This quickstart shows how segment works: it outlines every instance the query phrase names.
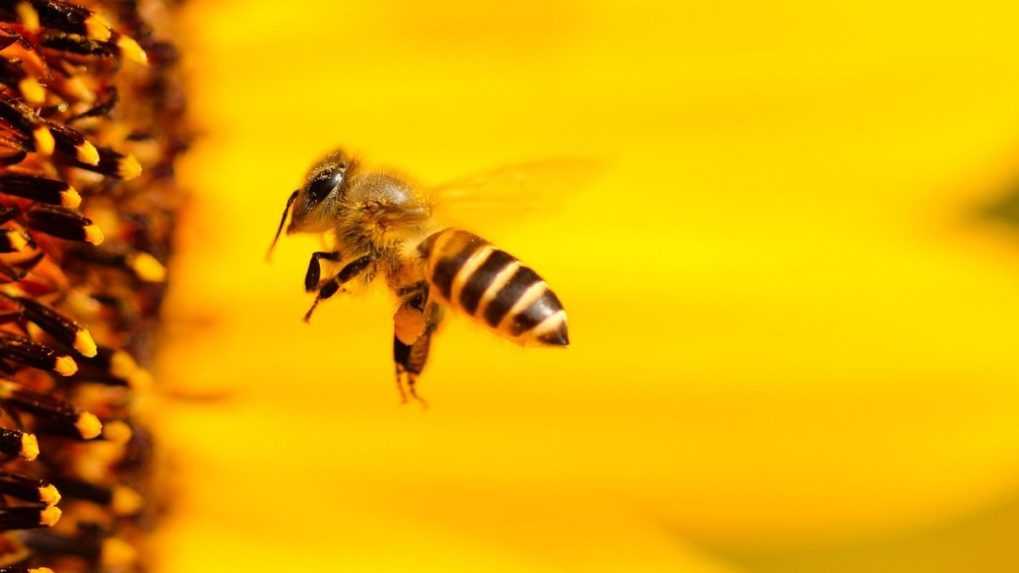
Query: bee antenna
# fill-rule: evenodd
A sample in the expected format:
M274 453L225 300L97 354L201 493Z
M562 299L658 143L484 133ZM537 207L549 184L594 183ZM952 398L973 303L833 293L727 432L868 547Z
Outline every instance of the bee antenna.
M299 190L295 190L289 197L286 203L286 205L281 217L279 225L274 237L266 253L266 261L270 261L274 249L281 234L292 205L296 199L299 193Z

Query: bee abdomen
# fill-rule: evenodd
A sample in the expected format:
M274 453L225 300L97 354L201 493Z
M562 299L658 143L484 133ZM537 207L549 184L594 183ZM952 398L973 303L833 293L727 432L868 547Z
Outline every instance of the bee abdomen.
M447 229L432 236L422 244L422 254L427 257L429 281L445 302L480 320L493 329L513 339L552 345L568 345L568 337L565 311L558 298L537 273L506 252L495 248L476 235L458 229Z

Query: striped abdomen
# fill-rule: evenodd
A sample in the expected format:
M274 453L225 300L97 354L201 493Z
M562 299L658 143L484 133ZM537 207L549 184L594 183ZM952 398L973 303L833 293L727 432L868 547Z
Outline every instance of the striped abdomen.
M537 273L522 264L514 257L494 247L476 235L457 229L446 229L429 237L419 248L427 263L427 278L434 292L446 303L476 318L502 334L522 342L534 342L551 345L568 345L566 314L559 300Z

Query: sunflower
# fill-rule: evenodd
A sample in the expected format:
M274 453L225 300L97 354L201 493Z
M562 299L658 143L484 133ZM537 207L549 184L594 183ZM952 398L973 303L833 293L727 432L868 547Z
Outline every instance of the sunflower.
M180 88L174 71L177 54L162 2L92 2L80 4L54 0L0 1L0 218L3 222L0 256L2 323L0 334L0 409L4 415L0 438L6 460L0 475L0 529L4 530L0 571L46 571L137 570L144 554L146 533L159 512L155 440L142 412L151 378L143 364L150 362L161 303L164 297L167 260L181 194L174 181L174 162L189 140Z

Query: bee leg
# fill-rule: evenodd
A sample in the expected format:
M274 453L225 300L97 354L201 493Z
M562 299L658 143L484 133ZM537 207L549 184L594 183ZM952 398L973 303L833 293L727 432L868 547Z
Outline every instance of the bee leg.
M404 372L398 363L395 368L395 377L396 385L400 400L401 405L407 403L407 398L404 381ZM394 338L394 355L396 352L396 348L397 340Z
M413 346L425 332L427 326L424 313L428 295L428 283L421 281L401 288L396 293L403 300L393 317L394 323L393 354L394 358L397 388L400 395L401 403L406 403L407 399L406 387L413 387L416 377L420 372L420 368L416 368L411 359Z
M330 298L338 292L342 286L366 270L376 259L370 255L365 255L349 263L345 266L333 277L320 286L315 300L312 306L307 312L304 318L304 322L309 322L314 311L317 307L320 301Z
M431 339L441 320L441 307L427 300L427 290L406 299L394 317L394 360L396 367L397 383L401 396L401 401L405 403L404 385L411 398L425 406L426 402L416 393L416 381L426 365L430 349Z
M320 251L318 252L313 252L305 278L305 286L306 292L312 292L319 288L321 272L320 261L322 259L333 262L341 261L342 255L337 251Z
M411 345L404 344L400 339L394 336L394 359L396 366L396 381L401 403L406 403L408 396L426 408L428 403L419 396L416 390L417 379L426 364L431 340L431 333L425 333Z
M401 404L407 404L407 396L406 387L409 383L409 378L414 375L407 370L407 364L411 349L411 346L403 343L400 339L394 336L393 343L393 351L395 367L395 380Z

